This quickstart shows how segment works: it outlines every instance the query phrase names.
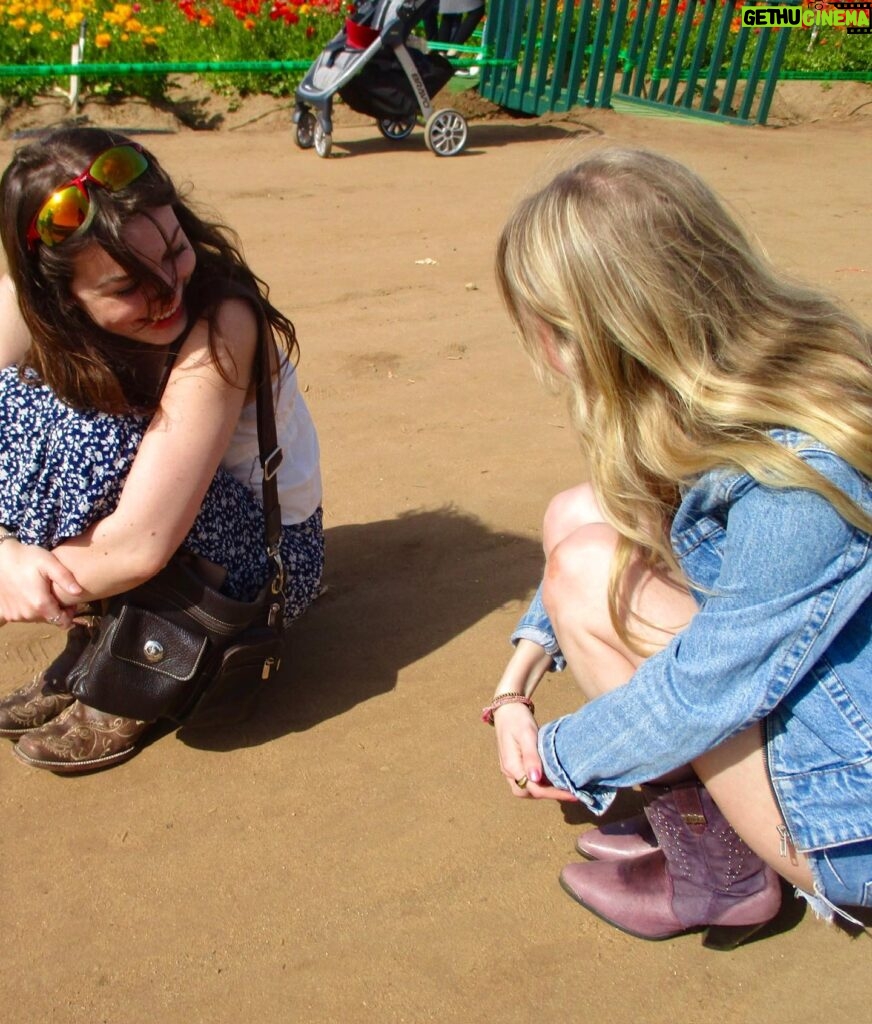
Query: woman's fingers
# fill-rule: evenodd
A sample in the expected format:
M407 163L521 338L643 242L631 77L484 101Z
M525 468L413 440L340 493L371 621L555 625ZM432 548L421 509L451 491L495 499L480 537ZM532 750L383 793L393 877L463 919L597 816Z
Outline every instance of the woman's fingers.
M57 559L53 556L49 555L41 570L46 579L56 588L73 599L82 593L82 589L72 572Z
M538 728L533 728L522 733L519 737L519 745L524 775L530 782L537 783L543 779L543 770L538 751Z
M513 794L519 797L527 795L526 788L530 781L537 782L542 779L542 770L537 748L538 726L528 708L520 702L499 707L494 715L501 771L509 782Z
M547 799L568 802L578 802L578 799L569 791L557 788L547 783L538 783L528 782L524 790L526 795L534 799Z
M21 544L14 541L2 546L10 550L4 552L3 572L0 576L0 615L8 621L46 622L65 627L71 625L75 610L66 605L74 605L81 590L75 577L51 552L34 545ZM59 589L57 596L54 591L56 585Z
M58 606L56 611L50 616L46 616L46 620L49 624L57 626L60 628L68 629L73 625L75 617L76 608L66 608L62 606Z

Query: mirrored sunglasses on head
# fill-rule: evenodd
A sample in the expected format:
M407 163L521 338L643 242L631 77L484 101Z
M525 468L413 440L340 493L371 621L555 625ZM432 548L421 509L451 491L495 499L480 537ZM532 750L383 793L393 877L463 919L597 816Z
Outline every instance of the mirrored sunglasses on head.
M88 168L80 175L56 189L41 206L28 229L27 241L31 250L39 240L49 248L59 245L77 233L86 230L93 218L95 209L86 186L96 185L110 192L116 192L128 186L147 170L149 163L141 148L135 142L109 147L97 155Z

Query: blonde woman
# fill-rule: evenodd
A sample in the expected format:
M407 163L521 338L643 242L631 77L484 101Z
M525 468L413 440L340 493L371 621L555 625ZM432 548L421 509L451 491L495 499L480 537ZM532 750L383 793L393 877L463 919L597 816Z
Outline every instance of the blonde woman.
M823 916L872 903L872 360L870 330L828 297L794 283L768 266L708 187L686 168L652 152L611 149L595 152L520 204L503 231L498 248L498 278L508 310L539 373L567 386L591 482L554 498L544 521L546 568L541 589L514 636L518 645L484 717L495 725L502 771L517 797L576 799L602 814L620 787L643 786L645 817L586 833L579 847L590 859L566 866L560 883L579 903L626 932L651 940L707 928L707 944L730 948L772 919L780 907L780 876L797 887ZM538 727L529 697L542 674L565 658L587 701L577 712Z

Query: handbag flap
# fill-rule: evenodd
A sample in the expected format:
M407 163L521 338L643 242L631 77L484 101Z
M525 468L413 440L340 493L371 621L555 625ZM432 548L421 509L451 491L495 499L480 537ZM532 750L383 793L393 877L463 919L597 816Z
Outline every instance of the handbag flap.
M193 633L181 626L146 610L130 605L125 605L119 614L110 643L110 652L113 658L181 680L190 680L196 673L209 642L207 637Z

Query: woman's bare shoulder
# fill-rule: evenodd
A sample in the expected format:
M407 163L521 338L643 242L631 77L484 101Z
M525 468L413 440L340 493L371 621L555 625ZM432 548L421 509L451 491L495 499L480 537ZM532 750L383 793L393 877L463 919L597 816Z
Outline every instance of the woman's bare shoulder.
M0 368L20 362L29 349L31 341L30 334L19 309L15 288L8 274L3 274L0 278Z

